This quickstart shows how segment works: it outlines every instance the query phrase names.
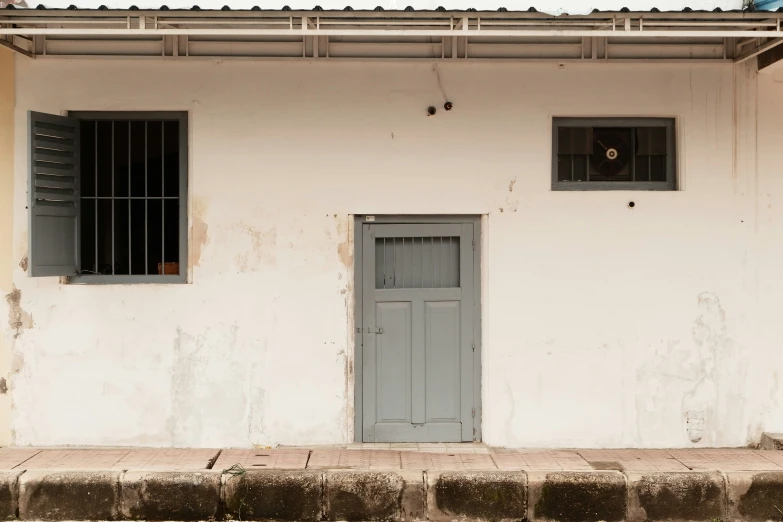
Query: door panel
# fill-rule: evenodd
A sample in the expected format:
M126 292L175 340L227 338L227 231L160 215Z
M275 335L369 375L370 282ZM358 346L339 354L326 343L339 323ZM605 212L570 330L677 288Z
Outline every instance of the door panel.
M425 347L426 353L426 401L427 421L458 421L460 417L460 328L460 303L453 302L425 302L426 343Z
M376 441L380 442L384 441L403 442L451 442L455 443L464 441L461 435L461 423L457 422L440 422L436 423L429 423L418 425L413 425L406 423L380 423L376 424L374 432Z
M378 421L411 421L411 302L383 302L376 305L376 323L383 331L382 335L376 334Z
M362 308L363 380L362 401L363 423L362 440L369 442L453 442L473 440L473 298L473 224L364 224L362 231Z

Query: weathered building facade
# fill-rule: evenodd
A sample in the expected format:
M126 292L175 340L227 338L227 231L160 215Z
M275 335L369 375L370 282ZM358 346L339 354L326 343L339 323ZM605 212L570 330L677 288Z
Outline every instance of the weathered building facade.
M652 6L629 6L631 10L562 18L534 13L452 11L336 14L326 11L194 11L186 21L180 11L0 11L0 33L16 51L0 52L0 288L7 296L0 309L7 318L0 343L0 430L3 442L22 445L248 446L254 444L326 444L360 440L479 440L500 446L616 447L741 446L758 442L761 432L783 430L779 301L783 190L778 156L783 112L783 74L772 55L780 38L780 13L742 12L742 6L724 5L722 13L648 12Z

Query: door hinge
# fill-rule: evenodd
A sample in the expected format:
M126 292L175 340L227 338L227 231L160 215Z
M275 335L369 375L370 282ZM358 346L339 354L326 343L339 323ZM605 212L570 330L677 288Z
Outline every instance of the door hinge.
M472 408L472 417L475 418L475 408L476 407Z
M476 352L475 351L475 346L476 348L475 342L472 342L472 351Z
M472 250L476 251L475 250L475 240L471 240Z

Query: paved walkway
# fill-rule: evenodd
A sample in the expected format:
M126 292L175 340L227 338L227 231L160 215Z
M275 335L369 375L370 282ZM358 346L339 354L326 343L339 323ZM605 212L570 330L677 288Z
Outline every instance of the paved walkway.
M783 471L783 452L746 449L698 449L664 450L635 449L619 450L548 450L542 449L518 450L491 448L481 444L350 444L352 445L302 448L282 447L271 449L225 449L67 448L60 449L0 448L0 470L148 470L193 471L208 469L223 470L237 464L246 469L320 469L469 471L474 470L573 471L611 470L630 471Z

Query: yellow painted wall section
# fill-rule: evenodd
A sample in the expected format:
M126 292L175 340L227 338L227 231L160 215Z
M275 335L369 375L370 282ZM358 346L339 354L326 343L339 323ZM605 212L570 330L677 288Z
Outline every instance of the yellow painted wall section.
M13 308L14 298L13 275L14 266L13 257L13 220L14 120L15 92L14 63L14 53L0 47L0 292L4 297L0 309L6 308L9 312ZM1 328L0 343L0 445L7 445L11 443L11 426L10 422L11 404L7 381L11 357L11 345L13 337L10 323L13 319L13 314L7 312L6 319L0 319Z

